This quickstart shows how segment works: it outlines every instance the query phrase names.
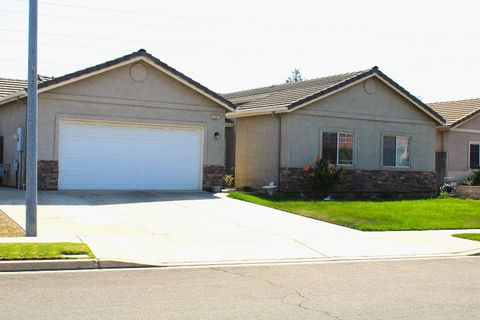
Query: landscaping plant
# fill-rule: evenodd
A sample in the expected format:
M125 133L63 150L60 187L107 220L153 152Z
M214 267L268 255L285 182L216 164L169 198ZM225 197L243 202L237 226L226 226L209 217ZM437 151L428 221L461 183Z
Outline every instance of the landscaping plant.
M468 185L475 186L480 186L480 170L474 170L472 174L467 177L466 177L464 182Z
M327 159L317 158L315 162L311 162L303 168L303 177L310 186L313 197L320 199L323 199L327 196L329 196L336 186L342 183L344 170L342 167L338 167L330 164L331 163Z

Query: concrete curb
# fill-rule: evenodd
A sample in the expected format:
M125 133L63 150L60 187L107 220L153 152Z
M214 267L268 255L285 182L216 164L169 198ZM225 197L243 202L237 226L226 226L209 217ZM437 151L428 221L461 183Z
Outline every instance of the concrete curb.
M60 259L58 260L32 260L0 261L0 272L34 271L48 271L71 270L105 269L122 268L140 268L151 267L153 266L136 263L110 260L82 259Z
M461 252L424 255L377 256L340 257L318 258L292 259L268 260L251 260L229 261L207 261L168 263L162 262L152 262L147 264L130 261L88 259L70 259L48 260L30 260L0 261L0 272L35 271L85 270L92 269L111 269L134 268L192 268L210 266L220 266L259 265L303 263L325 263L344 262L365 261L418 259L458 258L480 256L480 249L476 249Z

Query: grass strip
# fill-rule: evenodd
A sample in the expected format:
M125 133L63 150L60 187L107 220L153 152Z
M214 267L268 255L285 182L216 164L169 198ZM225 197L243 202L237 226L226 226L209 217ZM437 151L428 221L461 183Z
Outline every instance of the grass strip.
M95 258L95 257L90 249L86 244L82 243L59 242L41 243L37 242L33 243L20 243L0 243L0 260L40 260L65 259L86 258L77 256L79 255L88 256L88 258Z

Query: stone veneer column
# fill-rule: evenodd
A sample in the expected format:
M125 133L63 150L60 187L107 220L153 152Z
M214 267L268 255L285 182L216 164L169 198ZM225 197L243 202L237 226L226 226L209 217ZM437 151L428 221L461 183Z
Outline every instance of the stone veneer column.
M203 182L202 186L203 190L210 191L212 190L212 187L217 186L222 186L224 185L224 181L225 167L221 165L204 165L203 170Z
M38 188L42 190L58 190L58 178L59 176L58 161L53 161L39 160L38 163Z

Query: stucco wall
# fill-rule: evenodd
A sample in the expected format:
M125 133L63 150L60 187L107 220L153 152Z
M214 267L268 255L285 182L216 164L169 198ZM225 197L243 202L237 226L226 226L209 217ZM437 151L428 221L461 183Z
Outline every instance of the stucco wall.
M58 160L58 144L59 124L62 119L76 119L133 123L160 124L167 124L202 127L204 131L204 165L223 165L225 145L224 134L224 120L225 109L174 79L151 67L147 67L148 71L146 79L141 82L134 81L129 75L130 65L58 88L40 95L39 100L39 160ZM219 132L222 140L215 140L214 132ZM213 114L221 116L217 121L210 118Z
M460 126L459 127L459 128L466 129L480 130L480 114L471 119Z
M281 168L296 168L304 166L321 154L321 131L345 131L354 133L354 165L348 168L367 170L397 170L435 172L435 163L436 123L413 105L379 80L374 80L376 87L375 94L367 94L363 88L363 82L291 113L282 113L282 143ZM238 118L237 137L243 136L244 144L238 144L241 139L237 138L237 152L244 155L236 157L237 181L248 182L250 187L258 187L259 182L276 181L278 168L275 161L276 141L272 139L278 135L274 133L278 125L272 116L255 116L246 118ZM407 169L386 168L382 166L382 138L384 134L411 136L411 167ZM260 134L269 135L261 138ZM261 161L254 160L261 156ZM259 166L255 169L255 161Z
M382 136L387 134L407 136L411 137L411 171L428 171L433 172L435 168L435 123L427 117L407 101L378 80L376 80L376 90L374 94L370 95L365 92L361 83L339 93L326 98L285 116L284 127L289 138L284 140L285 147L282 162L282 167L301 167L321 154L321 131L345 131L354 133L354 168L369 170L382 170Z
M3 157L6 174L3 179L3 185L11 186L15 186L16 180L16 176L14 168L14 163L16 160L20 160L16 147L17 143L14 137L18 127L25 128L25 100L21 100L20 102L16 101L2 106L0 106L0 136L3 136L4 140L4 157Z
M447 176L458 179L462 178L470 172L469 165L469 142L475 142L480 143L480 118L477 117L459 127L459 128L451 130L445 133L446 136L445 151L447 151ZM466 132L456 131L457 129L461 130L465 129L470 130L476 130L479 132Z
M277 183L278 175L278 120L271 115L260 116L236 119L236 144L235 177L235 187L239 189L246 187L258 188L273 181Z
M59 145L58 147L60 124L62 119L92 121L104 121L117 123L159 125L191 126L203 128L204 138L204 144L203 165L223 166L225 159L225 108L169 76L147 64L143 63L147 71L144 81L135 81L131 76L131 64L44 92L39 95L38 136L38 160L58 160ZM11 103L8 109L16 110L3 113L1 117L6 124L0 121L0 131L11 131L10 127L18 127L10 119L15 118L17 122L21 121L23 116L21 108L10 107ZM214 136L215 131L220 134L220 140L216 140ZM11 145L6 142L6 149L11 150ZM219 119L212 119L212 115L219 116ZM13 134L8 133L8 140ZM8 155L7 160L12 157Z
M480 134L467 133L459 132L453 132L451 131L447 133L448 141L446 145L447 157L447 176L450 177L461 178L468 170L469 158L468 160L469 152L469 141L480 141Z

